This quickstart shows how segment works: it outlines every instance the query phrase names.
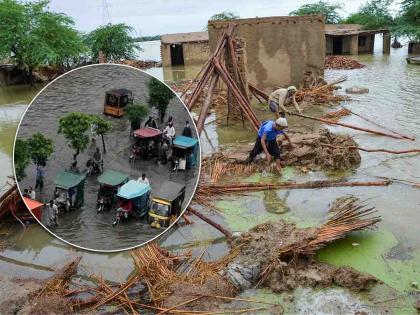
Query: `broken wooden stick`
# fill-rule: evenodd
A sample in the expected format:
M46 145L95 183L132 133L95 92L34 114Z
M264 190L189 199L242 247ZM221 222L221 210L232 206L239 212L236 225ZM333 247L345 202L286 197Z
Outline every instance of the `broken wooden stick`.
M226 236L226 237L231 238L232 236L232 232L224 228L224 227L217 223L212 220L198 211L190 207L189 206L188 211L191 213L195 215L218 230Z
M396 150L378 149L369 149L363 148L356 146L350 146L346 147L336 146L328 144L320 144L321 146L328 147L336 149L341 149L358 150L366 152L381 152L395 154L399 154L416 153L420 153L420 149L415 148L417 149L400 150Z
M379 131L371 130L372 129L363 128L343 123L337 122L330 120L322 118L319 118L302 114L292 112L289 114L305 118L322 122L331 125L337 125L348 128L365 132L377 135L384 136L396 139L403 140L407 138L404 138L404 137Z
M341 107L347 110L354 115L358 117L383 129L389 131L406 139L408 139L414 141L415 141L415 138L410 136L405 135L391 129L390 128L376 122L355 112L351 110L346 107L343 106Z

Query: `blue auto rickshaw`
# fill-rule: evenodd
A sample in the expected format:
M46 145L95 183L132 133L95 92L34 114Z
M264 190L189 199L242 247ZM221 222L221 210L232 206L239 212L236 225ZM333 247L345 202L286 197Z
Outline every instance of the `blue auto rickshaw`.
M116 217L116 219L113 224L114 226L118 224L123 220L126 220L131 217L137 218L141 218L147 214L149 209L149 204L150 192L151 190L150 185L138 182L134 180L130 180L120 187L117 194L118 198L118 207Z
M172 155L170 159L172 168L174 171L190 169L198 164L199 154L199 143L198 139L184 136L176 136L173 141L172 150Z

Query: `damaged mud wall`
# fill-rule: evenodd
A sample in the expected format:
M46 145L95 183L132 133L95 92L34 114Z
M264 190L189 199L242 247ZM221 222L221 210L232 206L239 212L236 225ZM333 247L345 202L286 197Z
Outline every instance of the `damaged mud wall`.
M267 92L281 86L286 86L291 84L298 85L302 80L305 71L311 71L318 75L323 75L324 69L324 59L326 46L325 41L324 19L320 16L306 16L302 17L275 17L244 19L239 19L234 21L236 25L235 35L243 39L246 43L247 69L247 78L250 83ZM233 21L209 21L208 26L210 50L213 51L222 32Z

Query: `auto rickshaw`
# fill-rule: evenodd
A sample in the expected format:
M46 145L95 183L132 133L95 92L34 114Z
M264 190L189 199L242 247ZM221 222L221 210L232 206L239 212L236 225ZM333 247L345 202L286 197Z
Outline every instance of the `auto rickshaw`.
M132 216L136 218L141 218L147 214L149 209L149 199L151 190L150 185L138 182L134 180L130 180L119 188L117 196L119 197L118 202L118 208L117 210L116 219L113 223L114 226L118 224L123 220L127 220L128 218Z
M140 158L148 160L158 156L159 148L159 144L162 138L162 132L158 129L149 127L146 127L135 130L133 133L134 138L136 139L136 143L132 145L132 153L130 157L130 162L134 162L135 160Z
M149 222L153 228L154 227L158 229L161 227L167 227L171 224L180 216L182 209L182 204L184 200L185 196L185 192L186 188L185 185L170 181L167 181L162 184L157 192L153 196L151 200L151 204L149 212Z
M56 200L59 210L63 210L78 209L83 205L84 201L84 192L85 174L80 174L68 171L61 171L56 177L54 183L55 184L54 199Z
M170 159L172 164L173 171L184 170L189 169L196 165L198 161L199 149L198 139L184 136L176 136L173 142L172 151L172 155Z
M128 181L129 175L117 171L111 170L106 170L102 175L98 177L99 187L97 202L97 213L104 211L108 211L114 207L117 200L116 196L120 187Z
M104 104L104 114L109 115L116 117L122 117L124 114L124 107L128 105L133 103L133 99L132 92L126 89L114 89L106 92Z

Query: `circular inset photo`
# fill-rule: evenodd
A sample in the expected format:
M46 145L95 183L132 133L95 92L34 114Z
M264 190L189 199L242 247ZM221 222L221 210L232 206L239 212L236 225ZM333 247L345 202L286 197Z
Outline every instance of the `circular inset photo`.
M19 190L32 213L47 230L67 243L86 249L101 251L117 251L131 248L152 240L167 230L180 217L192 198L198 182L200 169L200 147L196 128L187 108L171 89L159 80L140 70L127 66L111 64L102 64L78 68L63 75L46 86L33 100L21 120L16 137L14 151L14 167Z

